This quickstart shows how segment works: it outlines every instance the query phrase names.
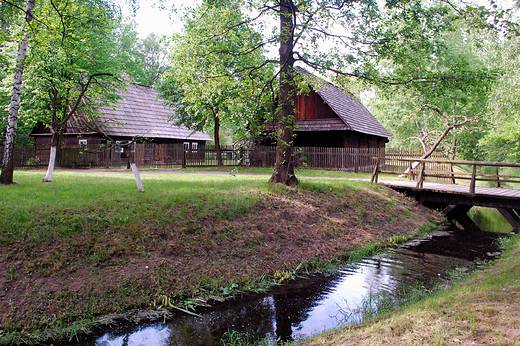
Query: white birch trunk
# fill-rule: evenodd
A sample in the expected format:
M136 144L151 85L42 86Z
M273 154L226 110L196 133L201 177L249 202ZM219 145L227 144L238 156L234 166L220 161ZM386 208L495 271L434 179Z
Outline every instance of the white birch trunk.
M141 192L145 192L144 187L140 178L140 175L137 167L135 163L131 161L130 165L132 170L135 177L136 183L139 191Z
M55 146L51 146L50 150L50 154L48 168L46 176L43 178L43 182L50 182L52 181L52 177L55 165L56 155L57 147Z
M35 0L28 0L26 8L26 22L23 29L24 33L25 34L19 47L17 59L17 64L15 72L10 108L9 107L8 124L6 134L4 152L1 168L0 183L7 184L13 184L13 175L14 165L13 161L18 117L20 104L20 100L24 66L24 62L30 36L27 32L28 23L33 19L32 14L35 4Z

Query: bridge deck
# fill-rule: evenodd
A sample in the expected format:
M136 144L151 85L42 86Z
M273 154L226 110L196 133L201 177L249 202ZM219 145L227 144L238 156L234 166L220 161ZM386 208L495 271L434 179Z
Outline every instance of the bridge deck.
M420 203L439 210L450 220L456 220L464 230L478 229L478 227L466 213L474 206L496 208L512 226L515 231L520 230L520 189L510 189L498 187L505 183L520 183L520 176L514 173L520 169L520 163L506 163L467 161L421 159L406 158L397 160L408 163L408 168L404 173L410 180L384 180L378 182L414 198ZM396 174L396 172L383 170L386 158L376 158L376 163L371 181L377 183L379 173ZM463 179L469 182L469 186L465 185L441 183L434 183L425 181L427 177L444 177L459 182ZM435 164L449 164L451 168L447 171L431 166ZM482 182L494 183L496 187L490 187L476 186ZM452 167L469 166L470 170L457 171ZM499 175L500 169L506 169L511 173ZM495 174L485 173L494 170Z
M484 197L486 196L498 198L510 198L517 199L520 207L520 190L512 189L489 187L483 187L475 186L475 194L471 194L469 191L469 186L465 185L424 182L422 188L416 188L417 182L415 181L406 181L380 180L379 183L395 188L403 188L408 190L423 191L428 191L444 193L462 194L468 196L479 196Z

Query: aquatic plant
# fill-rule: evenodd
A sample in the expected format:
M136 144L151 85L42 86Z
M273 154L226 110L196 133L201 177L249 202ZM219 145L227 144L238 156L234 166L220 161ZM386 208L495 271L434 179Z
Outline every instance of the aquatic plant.
M385 313L393 311L397 308L397 300L383 293L375 293L371 292L365 296L357 306L353 308L349 307L348 303L345 299L346 307L340 307L336 316L338 319L339 324L356 324L371 320Z
M269 339L261 339L257 337L244 333L233 330L229 330L226 334L224 338L220 340L220 344L224 346L254 346L252 345L259 346L267 346L271 344Z

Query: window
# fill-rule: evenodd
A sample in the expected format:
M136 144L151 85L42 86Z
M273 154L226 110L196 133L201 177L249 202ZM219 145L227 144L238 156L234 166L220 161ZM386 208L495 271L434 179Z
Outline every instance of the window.
M79 142L80 149L87 149L88 141L85 139L80 139Z
M195 152L197 151L198 147L198 143L196 142L192 142L191 145L191 149Z
M183 143L184 147L184 150L189 150L190 148L190 144L189 142L185 142Z
M124 152L124 147L122 146L123 142L124 141L116 141L116 145L115 152L125 153Z

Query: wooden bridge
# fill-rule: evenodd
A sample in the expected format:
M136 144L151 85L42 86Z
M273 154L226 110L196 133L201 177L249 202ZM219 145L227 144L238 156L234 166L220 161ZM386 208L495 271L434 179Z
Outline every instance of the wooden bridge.
M478 229L477 225L470 219L467 213L473 206L496 208L513 227L515 232L520 231L520 163L504 163L473 161L418 159L412 158L392 159L392 163L399 162L401 170L397 171L394 165L388 163L388 158L377 158L372 178L372 182L386 185L400 192L413 197L422 204L438 210L450 220L455 220L465 230ZM379 180L379 174L387 174L398 175L398 180ZM403 172L403 162L407 168Z

